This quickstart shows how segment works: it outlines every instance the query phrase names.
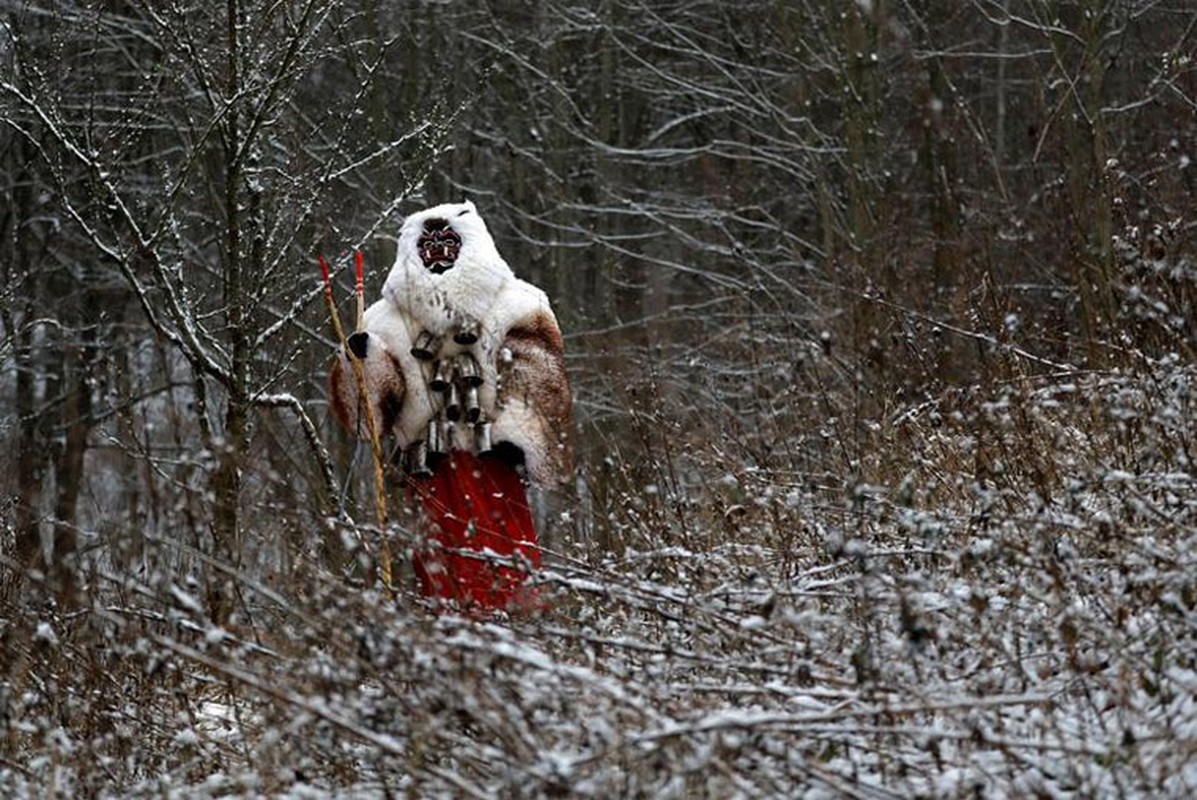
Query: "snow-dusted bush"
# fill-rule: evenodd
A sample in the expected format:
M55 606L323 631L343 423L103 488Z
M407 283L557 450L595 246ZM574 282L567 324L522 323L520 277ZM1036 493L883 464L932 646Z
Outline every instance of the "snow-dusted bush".
M885 472L842 493L795 485L786 470L729 464L724 454L691 450L687 468L704 483L650 491L637 509L619 492L603 512L642 528L615 553L560 552L540 578L546 608L531 617L476 619L430 613L405 591L393 600L302 563L273 586L230 573L243 604L233 627L215 627L188 586L169 576L93 575L94 602L68 612L45 604L6 619L2 784L11 797L40 797L45 789L100 796L479 797L988 796L1183 796L1197 789L1191 749L1197 724L1197 643L1193 623L1197 593L1197 495L1192 469L1194 371L1162 362L1145 372L1078 375L952 398L950 408L924 407L877 435ZM654 515L650 505L668 493L675 513Z

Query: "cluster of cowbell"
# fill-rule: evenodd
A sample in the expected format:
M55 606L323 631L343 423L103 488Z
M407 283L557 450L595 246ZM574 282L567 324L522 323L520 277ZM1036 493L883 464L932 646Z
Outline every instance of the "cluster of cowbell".
M441 357L442 338L425 330L418 335L411 349L413 357L432 366L428 383L437 410L429 421L425 438L409 444L403 452L402 466L410 475L432 475L430 460L448 454L454 438L455 427L459 424L473 425L473 450L479 455L491 450L491 425L480 407L479 392L483 379L478 362L471 352L461 352L451 357ZM457 344L468 347L478 342L479 328L475 326L461 328L452 338Z

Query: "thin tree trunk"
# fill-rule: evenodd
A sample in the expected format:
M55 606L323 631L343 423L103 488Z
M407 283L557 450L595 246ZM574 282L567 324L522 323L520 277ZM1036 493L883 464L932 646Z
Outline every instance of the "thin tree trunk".
M84 463L92 422L92 392L90 384L90 366L94 349L94 329L88 328L81 334L87 338L64 370L64 380L69 382L62 405L61 418L64 431L64 444L55 468L56 495L51 556L54 585L62 598L74 599L78 588L74 558L78 543L77 504L84 473Z
M33 316L32 306L27 303L14 335L16 362L15 410L18 423L18 434L16 452L17 479L16 518L16 561L27 571L41 554L40 512L41 496L41 478L44 449L40 446L36 410L36 391L31 354L33 346L32 329L28 322Z
M223 440L218 443L217 467L212 479L215 502L214 525L214 548L216 557L235 567L240 562L239 519L242 467L248 432L249 399L247 393L249 341L245 330L244 309L245 305L242 269L242 191L241 131L237 104L230 105L223 131L223 153L225 161L226 259L224 274L224 304L231 356L230 383L227 387L227 401ZM240 11L237 0L227 0L227 97L237 97L240 88L239 55ZM232 610L232 595L223 588L227 581L214 575L208 589L209 613L216 622L225 622Z

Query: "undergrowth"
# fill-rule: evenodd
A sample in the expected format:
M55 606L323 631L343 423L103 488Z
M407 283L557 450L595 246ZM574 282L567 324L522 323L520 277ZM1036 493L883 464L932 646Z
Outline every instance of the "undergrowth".
M1142 370L1090 372L1011 380L913 405L872 427L852 474L835 486L780 457L771 461L734 451L752 442L690 440L650 411L631 413L632 431L588 492L590 527L563 541L539 579L546 607L529 617L477 619L431 614L406 590L393 600L322 569L313 554L298 554L289 573L262 578L229 572L242 605L228 627L212 625L184 573L114 574L93 562L88 604L69 608L47 598L5 615L1 783L9 796L252 796L771 797L804 787L809 796L1183 796L1197 788L1194 691L1197 687L1197 494L1194 490L1194 370L1172 360ZM343 536L351 553L370 537Z

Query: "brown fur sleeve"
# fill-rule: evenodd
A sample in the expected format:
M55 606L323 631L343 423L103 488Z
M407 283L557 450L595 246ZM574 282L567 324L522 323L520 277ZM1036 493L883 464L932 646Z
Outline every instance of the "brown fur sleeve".
M564 348L559 328L551 313L542 311L522 321L509 330L503 342L499 360L499 386L497 401L496 435L513 443L523 450L530 477L537 483L546 484L567 481L572 470L572 395L565 367Z
M381 436L386 436L396 422L405 395L405 381L398 362L375 335L368 340L366 356L362 363L366 395L373 408L375 418ZM364 409L359 398L358 381L349 356L341 350L334 359L329 371L330 404L335 417L352 433L362 439L370 439Z

